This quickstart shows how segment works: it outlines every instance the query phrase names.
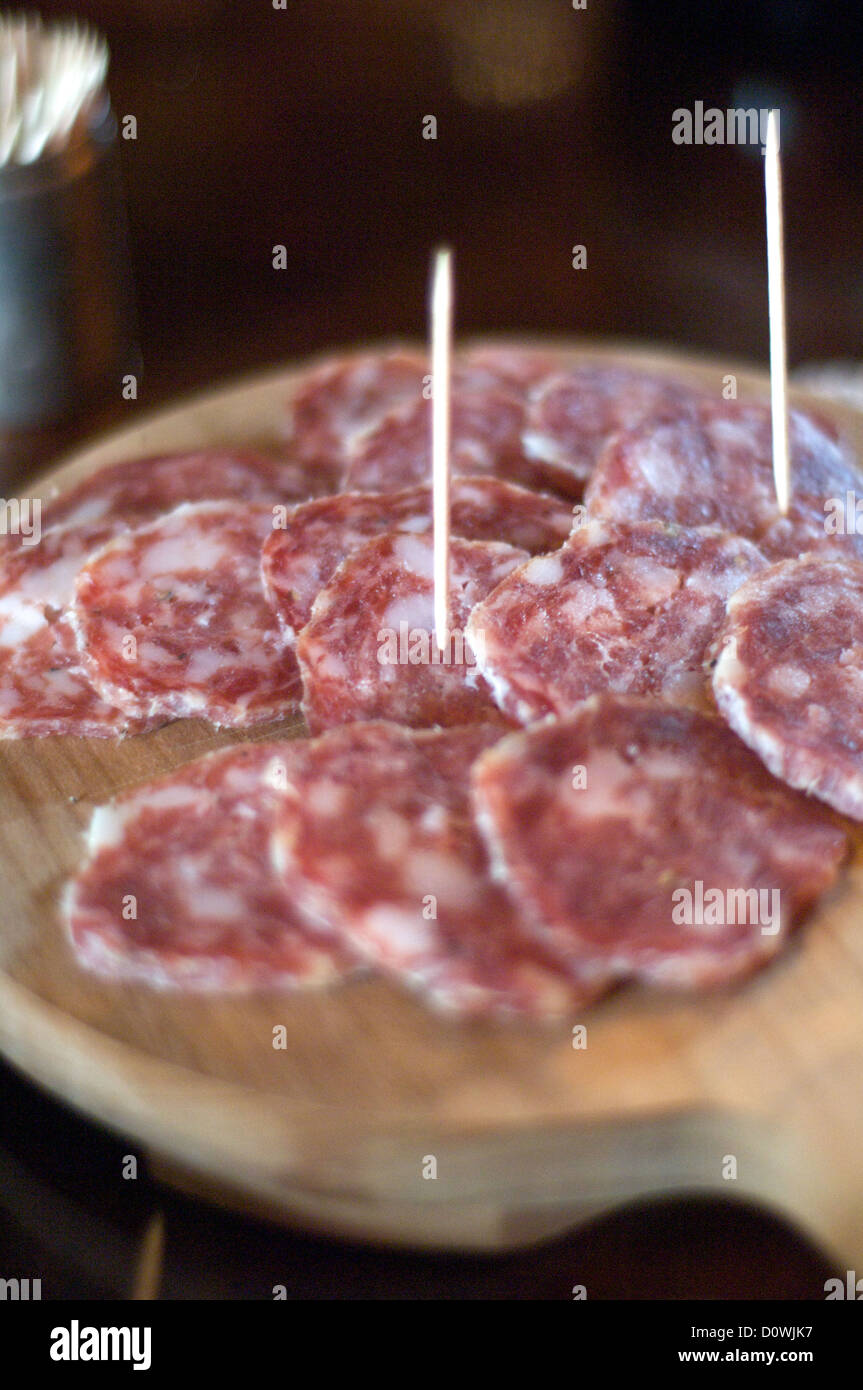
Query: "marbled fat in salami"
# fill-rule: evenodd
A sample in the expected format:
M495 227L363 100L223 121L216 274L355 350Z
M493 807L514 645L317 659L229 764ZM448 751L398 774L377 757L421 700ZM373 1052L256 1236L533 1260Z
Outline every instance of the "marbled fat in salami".
M690 413L697 397L694 390L669 377L613 363L590 362L568 366L533 389L521 438L526 455L544 467L550 480L565 494L580 497L606 442L616 433L649 423L676 422Z
M184 505L163 518L114 539L94 555L79 573L71 614L79 649L91 682L103 697L133 716L171 718L200 716L219 726L242 727L296 712L300 690L296 659L285 643L260 582L260 550L272 526L271 508L226 502Z
M0 739L66 735L85 738L112 737L141 732L153 722L132 717L104 701L97 695L83 667L69 619L66 615L44 624L13 648L0 648Z
M703 662L706 648L724 620L726 600L742 582L767 565L757 549L746 540L707 528L691 529L657 523L627 525L593 521L575 530L560 551L535 558L512 572L471 614L467 630L480 670L493 689L501 710L523 724L549 714L565 715L587 696L602 690L657 695L677 703L703 702L707 685Z
M589 981L576 970L565 972L543 946L525 934L519 913L503 888L490 880L486 855L471 818L468 790L471 762L499 736L500 729L480 726L418 733L384 723L367 723L333 731L305 745L303 764L291 770L291 794L285 798L273 835L273 859L296 906L310 921L340 932L369 964L419 992L436 1006L458 1015L515 1015L542 1017L573 1014L602 990L608 973L598 968Z
M266 849L294 750L292 744L246 745L216 752L156 781L131 790L95 812L90 829L86 857L65 895L63 917L76 957L82 966L108 978L141 981L160 987L219 991L317 986L337 980L353 969L355 957L337 936L323 929L313 930L299 918L281 879L271 870Z
M690 526L713 525L754 540L769 559L792 557L815 548L863 557L863 538L855 535L831 535L826 525L828 501L859 489L863 480L850 450L828 423L799 411L790 412L792 491L788 517L779 514L773 478L770 406L763 402L701 401L693 417L661 425L649 425L614 438L603 453L584 497L590 514L620 521L658 519Z
M347 493L302 504L288 514L285 525L273 531L263 548L262 573L265 592L290 639L308 621L314 601L344 558L370 538L394 529L423 534L432 528L432 490L426 486L388 494ZM565 502L491 478L455 478L450 487L450 534L464 539L505 541L532 554L552 550L565 540L573 523L571 510Z
M833 883L846 850L846 837L823 808L772 778L763 765L718 718L633 697L594 696L566 719L542 723L505 739L482 756L473 769L477 815L497 869L531 921L538 938L579 969L587 959L616 973L676 987L713 986L746 974L775 953L797 921Z
M457 725L499 717L489 687L476 668L475 654L463 638L471 608L527 556L524 551L499 543L452 540L450 550L450 637L440 655L434 633L433 543L431 536L392 532L370 540L344 560L315 601L310 620L297 637L296 650L303 678L303 709L313 734L342 723L372 719L389 719L415 728Z
M461 388L454 380L451 395L451 473L491 476L542 489L545 480L542 470L525 459L520 442L525 407L518 395L504 388L492 387L481 390L474 387ZM342 485L344 491L391 492L427 482L431 477L431 400L420 397L410 408L386 415L374 430L366 434L350 451Z
M716 641L713 687L718 708L736 733L759 755L770 771L791 785L816 795L846 815L863 820L863 564L812 555L778 563L750 581L732 597L725 623Z
M112 736L137 730L142 725L99 697L84 670L68 620L67 609L73 594L75 577L90 552L105 539L104 525L60 527L47 531L36 545L15 544L0 555L0 739L66 734L87 737Z
M329 490L314 469L292 460L279 460L246 451L203 450L194 452L118 461L90 474L77 485L46 500L42 517L44 527L66 526L88 527L103 526L113 535L128 525L140 525L184 503L234 499L248 504L295 504Z
M0 646L11 646L66 609L73 596L75 578L85 559L109 539L132 526L144 524L185 502L226 501L255 504L297 504L298 496L286 487L281 465L253 456L202 453L121 462L90 475L76 487L47 502L42 515L42 533L37 545L15 536L0 555Z
M465 349L457 356L454 371L454 378L461 386L484 390L495 387L507 389L524 398L547 379L565 368L565 353L553 349L524 347L504 342L478 345Z
M74 487L48 499L42 512L42 536L34 546L26 537L10 536L0 556L0 738L54 735L111 736L140 729L142 724L97 695L70 638L67 613L73 598L76 575L90 555L131 524L143 524L183 501L232 499L278 504L292 503L311 494L313 479L296 466L249 454L205 451L150 459L125 460L95 472Z
M11 650L22 643L65 610L74 592L74 583L79 569L91 551L99 547L110 534L100 522L88 526L59 527L45 532L36 545L17 543L0 554L0 650Z
M293 452L301 462L317 467L337 485L343 473L349 450L387 415L410 406L421 398L430 368L422 354L400 349L374 353L364 353L328 359L306 371L298 381L289 406L288 435Z

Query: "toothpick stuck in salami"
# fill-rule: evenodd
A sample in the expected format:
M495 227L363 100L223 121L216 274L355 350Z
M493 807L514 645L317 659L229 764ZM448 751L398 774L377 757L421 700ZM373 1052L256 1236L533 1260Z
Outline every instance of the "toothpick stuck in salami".
M430 326L432 369L432 462L434 550L434 613L435 639L439 652L446 647L449 621L449 478L452 309L453 292L451 251L445 247L434 252L430 304Z
M778 507L783 516L788 513L791 487L788 435L787 368L781 167L779 151L779 111L772 108L768 118L765 158L765 191L767 234L768 282L773 468Z

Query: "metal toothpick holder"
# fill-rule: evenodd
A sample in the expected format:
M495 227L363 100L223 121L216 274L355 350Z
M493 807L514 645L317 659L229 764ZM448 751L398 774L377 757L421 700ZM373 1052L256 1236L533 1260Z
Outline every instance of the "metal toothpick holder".
M0 168L0 428L16 429L51 424L121 392L124 374L138 370L134 312L125 217L119 174L116 119L105 87L97 86L81 111L66 116L71 129L54 135L38 157L19 163L6 152ZM6 68L6 114L8 118L10 76ZM57 70L48 70L43 81L57 80ZM32 40L33 21L26 26Z

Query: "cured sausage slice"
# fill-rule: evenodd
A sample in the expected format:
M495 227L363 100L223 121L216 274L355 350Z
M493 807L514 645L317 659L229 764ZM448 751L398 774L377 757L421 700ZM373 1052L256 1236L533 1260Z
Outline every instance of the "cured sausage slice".
M489 687L476 668L475 655L463 636L471 608L526 557L525 552L504 544L451 540L450 597L451 634L441 655L434 634L432 536L390 532L369 541L346 558L314 602L310 620L297 637L296 650L303 678L303 709L313 734L346 722L382 718L415 727L448 726L499 718Z
M24 537L12 537L0 555L0 646L11 647L66 609L73 597L75 578L85 559L113 536L133 525L146 523L183 502L235 500L239 503L267 504L297 503L297 496L285 488L280 465L252 456L221 455L209 453L127 461L99 471L45 505L42 534L37 544Z
M292 757L292 744L248 745L218 751L167 776L126 793L93 814L85 861L64 896L64 922L76 956L84 967L110 978L140 980L156 986L203 990L310 987L335 981L352 968L353 955L332 932L310 929L298 916L281 881L270 868L265 849L284 790L283 774Z
M855 535L831 535L826 524L830 499L845 499L847 492L859 491L863 479L849 450L829 424L799 411L791 412L792 494L788 517L779 516L772 472L772 437L769 405L761 402L705 401L698 404L694 417L662 425L649 425L613 439L604 451L584 497L590 514L620 521L658 519L690 526L713 525L754 540L769 559L793 557L812 548L835 549L848 555L863 554L863 538Z
M462 385L482 389L501 387L517 393L524 397L553 375L565 369L564 353L542 348L531 348L509 343L489 343L468 348L457 356L454 373L455 379Z
M247 498L256 503L284 504L309 495L313 478L292 464L282 464L253 454L206 452L124 461L92 474L77 486L47 501L42 515L43 531L38 544L29 544L30 538L11 536L0 554L0 738L63 734L92 737L116 735L143 727L140 722L103 700L93 688L72 640L65 616L73 598L75 578L88 557L119 532L152 519L182 500Z
M173 718L201 716L220 726L240 727L295 713L300 691L298 667L264 595L260 579L260 549L272 526L272 509L226 502L183 505L165 517L114 539L89 559L78 576L71 614L80 652L93 685L103 697L133 716Z
M776 776L819 797L851 817L863 820L863 564L812 555L779 563L749 581L731 599L726 622L717 639L713 685L717 706L730 725Z
M461 388L454 380L452 390L451 431L451 473L492 476L542 489L545 481L543 471L525 459L520 441L525 409L520 397L509 390L493 387L482 390L473 387ZM421 397L405 410L389 413L351 449L342 485L345 491L390 492L427 482L431 476L431 401Z
M45 528L60 525L93 528L98 524L110 526L114 534L125 524L141 524L184 503L233 499L246 503L293 504L328 491L328 482L312 468L293 461L273 459L246 451L224 452L213 450L120 461L94 472L72 488L46 500L42 519Z
M757 549L746 540L707 528L691 529L657 523L626 525L592 521L574 531L563 548L519 567L472 611L467 631L479 668L495 692L498 705L509 717L524 723L549 714L567 714L583 699L600 690L658 695L677 703L697 703L705 697L707 682L703 666L706 647L724 621L726 600L743 581L767 565Z
M416 444L425 451L431 378L428 360L420 353L398 350L329 359L305 374L294 394L290 409L289 438L298 460L316 463L345 489L396 490L429 478L428 468L410 458ZM504 445L509 466L526 470L517 437L526 393L561 363L560 355L543 350L490 344L457 355L452 375L455 397L466 397L456 413L460 439L456 452L458 467L470 473L481 471L514 476L486 463L489 447ZM495 410L503 410L504 420L497 426L493 421Z
M773 955L796 922L833 883L846 849L846 837L822 807L773 779L761 763L717 717L635 698L606 695L593 697L566 719L541 723L505 739L482 756L474 768L475 799L480 823L495 864L542 938L561 957L580 964L586 956L622 976L633 975L665 986L713 986L743 975Z
M369 538L394 529L423 533L432 527L431 489L426 486L383 495L360 493L339 494L301 505L289 513L284 527L273 531L263 547L262 573L265 592L290 638L308 621L314 599L331 578L341 561ZM551 551L565 540L573 523L571 509L562 501L491 478L453 478L450 491L451 534L467 539L504 541L532 553Z
M367 962L422 994L438 1007L460 1014L547 1016L572 1013L602 990L607 973L598 969L589 984L579 971L564 973L548 951L525 934L519 914L503 889L491 881L484 849L472 821L468 790L471 761L501 734L484 726L417 733L382 722L337 729L307 744L302 766L290 769L290 789L273 834L273 858L298 909L312 921L341 932Z
M79 737L111 737L140 732L149 725L148 721L133 718L101 699L96 693L83 667L67 616L45 624L13 648L0 648L0 739L67 735Z
M656 374L616 364L586 363L560 370L533 391L524 425L523 444L527 456L543 465L550 479L567 495L580 496L602 449L611 436L647 423L675 422L691 410L697 394L681 382Z
M75 577L87 556L107 539L105 527L96 523L89 527L81 526L61 527L45 532L36 545L17 544L0 554L0 650L11 650L61 614L73 596Z
M397 349L392 351L331 358L304 373L295 390L290 405L288 434L293 452L301 462L317 466L336 483L339 479L351 447L392 411L398 411L420 399L428 378L429 368L425 358L418 353Z
M74 591L74 578L90 551L105 538L105 529L97 524L89 527L62 527L46 532L36 546L17 545L0 555L0 739L65 734L87 737L113 736L138 730L143 725L98 697L83 668L67 616L67 607Z
M699 398L695 391L669 378L614 364L592 363L563 368L548 376L549 358L487 352L462 359L454 372L452 394L452 470L498 476L579 501L599 453L611 436L649 421L676 421L690 412ZM387 414L352 450L343 486L357 490L390 491L427 479L430 473L430 401L420 399L408 409Z

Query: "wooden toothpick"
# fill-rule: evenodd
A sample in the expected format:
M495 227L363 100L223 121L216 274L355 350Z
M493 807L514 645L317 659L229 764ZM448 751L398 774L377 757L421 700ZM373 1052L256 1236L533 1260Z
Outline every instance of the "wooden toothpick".
M432 446L434 617L436 643L439 651L443 651L448 641L449 599L450 507L449 503L450 403L453 301L452 258L449 248L438 248L433 255L430 294L430 320L432 387Z
M779 111L771 108L768 117L765 154L765 185L767 245L773 473L778 506L784 516L788 511L791 487L787 392L787 367L781 170L779 148Z
M149 1221L142 1242L131 1296L132 1300L158 1300L163 1272L165 1239L164 1214L159 1210Z

